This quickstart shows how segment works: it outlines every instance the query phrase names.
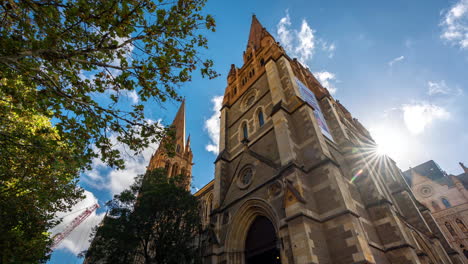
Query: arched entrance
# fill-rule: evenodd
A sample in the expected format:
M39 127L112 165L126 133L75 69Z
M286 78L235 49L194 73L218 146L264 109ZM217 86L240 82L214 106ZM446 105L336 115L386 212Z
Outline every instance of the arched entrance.
M251 225L248 231L247 236L245 243L245 264L280 264L280 253L277 247L278 240L276 234L275 228L271 222L267 217L263 216L257 216Z

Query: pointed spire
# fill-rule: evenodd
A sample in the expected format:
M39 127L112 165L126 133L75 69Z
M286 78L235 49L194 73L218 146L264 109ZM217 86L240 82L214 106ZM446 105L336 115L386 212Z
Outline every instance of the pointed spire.
M263 27L258 20L255 15L252 15L252 19L250 31L249 38L247 45L247 48L250 44L254 49L258 49L260 47L261 43Z
M190 133L187 139L186 150L189 150L190 146Z
M182 148L186 147L185 146L185 99L183 99L182 103L172 123L173 128L174 127L176 134L175 133L176 144L177 144Z
M466 167L465 167L464 163L460 162L459 163L460 165L464 171L465 174L468 174L468 168Z

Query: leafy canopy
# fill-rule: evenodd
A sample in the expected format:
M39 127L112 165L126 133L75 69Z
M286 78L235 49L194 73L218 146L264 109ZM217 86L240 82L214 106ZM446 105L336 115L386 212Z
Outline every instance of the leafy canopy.
M216 77L211 60L200 57L200 50L207 48L207 41L203 34L214 30L215 24L212 16L201 13L206 0L109 0L105 1L87 0L0 0L0 234L1 262L36 262L45 260L50 240L46 231L57 223L53 217L56 212L70 208L81 196L81 191L77 188L77 176L83 168L89 168L92 159L98 157L112 166L122 168L124 163L114 144L124 144L137 153L161 138L164 132L158 123L148 121L145 115L145 104L179 99L178 88L189 81L196 70L203 76L211 78ZM110 134L117 135L117 143L110 140ZM135 98L130 106L128 96Z
M199 250L196 239L199 234L201 221L199 216L198 201L186 188L186 179L182 175L175 177L167 178L165 170L155 169L137 177L135 184L108 202L109 211L102 225L97 230L95 238L86 255L89 262L93 263L98 260L107 263L128 263L135 259L140 259L140 263L154 263L158 264L181 263L196 263L199 259Z
M14 103L15 100L21 100L21 98L14 98L7 96L0 90L0 219L0 263L30 263L46 260L50 240L47 231L58 223L53 214L58 211L65 211L71 207L77 199L81 198L82 191L78 188L76 179L81 162L82 150L73 145L73 142L61 138L56 128L52 126L49 119L43 115ZM23 86L23 93L20 95L26 97L35 92L31 87ZM17 82L18 87L23 85Z
M112 166L123 167L123 161L118 151L111 147L116 143L109 140L109 134L114 133L118 136L118 143L126 144L131 150L140 151L150 143L159 140L163 133L159 124L145 120L145 101L152 100L159 103L171 99L179 99L178 87L191 80L193 71L198 69L202 76L212 78L217 76L211 60L200 58L200 48L207 48L207 39L201 34L207 30L214 31L215 24L212 16L201 14L206 0L158 0L110 0L106 1L62 0L10 0L0 2L0 68L1 90L8 96L21 99L14 101L53 120L60 136L72 139L84 149L88 161L98 156ZM36 89L27 97L19 96L25 91L19 82ZM135 98L131 107L123 107L128 100L126 94Z

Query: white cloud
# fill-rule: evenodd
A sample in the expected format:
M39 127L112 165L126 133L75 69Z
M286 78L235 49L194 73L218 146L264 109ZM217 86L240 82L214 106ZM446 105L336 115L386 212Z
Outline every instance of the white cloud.
M436 105L423 102L408 104L402 106L404 122L407 128L411 133L415 134L419 134L425 131L426 127L436 120L444 120L450 118L450 114L445 108Z
M296 54L299 56L299 60L305 63L307 61L312 58L314 52L315 46L314 41L315 39L314 34L314 30L310 27L305 19L302 21L301 30L297 33L298 41L298 45L295 50Z
M462 95L463 93L462 89L458 88L453 89L449 87L448 86L445 82L446 81L442 80L438 82L434 81L428 81L428 95L432 96L435 95L439 94L444 95L456 95L454 96Z
M134 46L132 42L129 42L116 51L118 52L122 52L123 50L123 55L126 59L128 63L129 62L132 60L132 56L131 58L133 52ZM118 43L118 45L122 45L126 40L127 42L129 38L125 37L116 37L115 39ZM113 62L112 61L112 65L116 66L120 66L121 62L122 61L118 58L115 58Z
M328 57L331 58L335 57L334 56L334 52L336 48L336 45L333 43L328 43L328 42L321 39L319 39L318 42L321 43L321 49L326 52L328 53Z
M205 121L205 128L210 138L210 143L205 147L207 151L211 152L218 155L219 149L220 126L220 110L222 106L223 96L216 96L211 99L211 101L213 104L213 114L209 119Z
M297 57L302 64L306 65L309 60L311 60L317 49L327 53L329 58L333 58L336 45L332 42L330 43L322 39L315 36L315 30L311 28L307 21L303 19L299 30L291 29L291 25L292 25L288 9L286 13L285 17L281 18L277 25L277 35L281 44L289 55L293 57Z
M320 72L314 72L313 74L322 85L328 89L331 94L335 94L337 90L337 88L331 83L334 81L336 81L336 77L335 74L327 71L322 71Z
M444 13L443 18L441 23L442 31L441 38L447 41L453 45L457 45L464 49L468 49L468 0L460 0L452 6L448 11Z
M405 58L404 56L400 56L396 58L395 58L389 62L388 63L388 64L390 67L393 66L394 63L404 60Z
M290 18L288 10L286 10L286 16L280 19L280 20L277 26L277 33L280 41L285 49L289 51L293 49L292 48L293 35L287 27L291 26Z
M314 54L317 49L327 53L329 58L333 58L336 47L335 42L328 42L315 36L315 30L310 27L307 21L303 18L300 30L290 29L291 25L290 15L288 10L286 10L286 16L280 19L277 25L277 34L280 41L286 52L293 57L297 57L300 63L307 67L307 62L311 60ZM336 80L335 74L327 71L322 71L320 72L315 72L314 75L320 82L324 86L329 90L331 94L335 93L337 89L331 82Z
M92 170L88 171L83 175L82 180L95 188L103 190L108 190L113 195L119 193L129 187L134 181L134 179L137 175L145 173L152 155L158 147L157 143L152 144L138 155L121 144L117 144L116 135L111 135L110 139L114 144L116 149L120 152L125 163L125 169L121 170L115 169L111 169L98 158L93 159L92 164ZM150 120L149 120L149 122L155 122Z
M127 91L127 97L132 100L133 105L134 104L137 104L139 102L139 98L137 92L134 90L130 91Z
M88 248L90 243L90 235L93 227L99 224L102 220L105 214L105 213L98 214L94 211L78 226L58 245L57 249L64 249L70 251L76 255L82 251ZM73 220L75 218L85 211L83 209L90 207L98 202L97 198L91 192L84 190L85 198L74 206L72 208L70 212L66 212L58 213L57 216L59 218L64 218L62 222L51 230L50 231L52 235L65 231L65 229Z
M442 94L447 94L451 91L450 90L443 79L442 81L438 82L434 82L430 81L428 83L428 93L429 95Z

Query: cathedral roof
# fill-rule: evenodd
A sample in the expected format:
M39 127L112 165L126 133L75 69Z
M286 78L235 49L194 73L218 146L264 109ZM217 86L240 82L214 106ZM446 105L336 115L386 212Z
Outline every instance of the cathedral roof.
M406 179L410 186L412 186L413 173L416 173L429 179L443 185L447 185L450 187L454 185L454 184L450 177L447 177L447 175L432 159L426 162L419 165L415 167L411 168L403 173Z

